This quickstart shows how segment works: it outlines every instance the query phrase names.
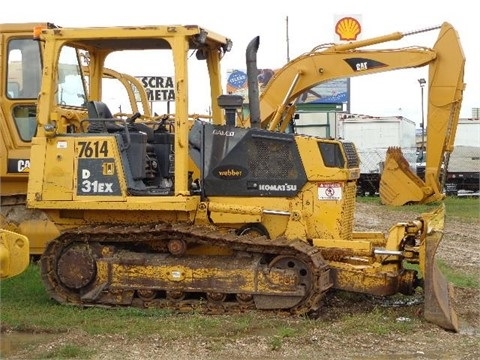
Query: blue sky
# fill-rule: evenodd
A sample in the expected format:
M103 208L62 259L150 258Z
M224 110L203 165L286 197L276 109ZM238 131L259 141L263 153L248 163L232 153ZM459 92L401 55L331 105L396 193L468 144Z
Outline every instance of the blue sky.
M256 36L260 36L260 47L258 55L258 67L279 68L287 62L287 21L288 16L289 55L292 59L320 44L334 41L334 22L337 15L361 15L363 39L398 32L408 32L440 25L446 20L458 30L466 58L465 80L467 84L462 105L461 117L472 118L472 108L480 107L480 83L478 67L480 63L480 48L477 36L478 13L474 2L461 0L454 2L442 0L406 0L394 3L383 0L302 1L296 2L277 2L245 0L237 2L217 0L189 1L152 1L142 0L117 2L114 6L111 1L86 0L66 3L58 0L45 0L39 1L23 0L21 10L11 6L0 13L0 23L48 21L64 27L139 25L197 24L231 38L234 44L232 52L225 57L223 63L224 77L228 69L245 67L245 49L249 41ZM352 93L351 112L376 116L402 115L420 124L421 119L421 95L418 78L428 78L427 67L416 69L407 69L360 77L352 79ZM434 31L422 35L410 36L385 46L395 48L412 45L432 47L439 32Z

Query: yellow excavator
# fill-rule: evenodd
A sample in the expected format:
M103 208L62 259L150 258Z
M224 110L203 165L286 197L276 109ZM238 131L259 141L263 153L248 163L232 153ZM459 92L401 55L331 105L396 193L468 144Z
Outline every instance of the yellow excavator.
M38 257L43 251L47 242L59 235L59 231L41 210L26 209L26 198L28 178L30 171L30 156L31 140L37 131L36 113L37 99L40 88L42 70L43 44L35 40L32 35L34 29L57 28L53 23L38 23L0 24L0 76L2 83L7 85L0 91L0 181L1 185L0 196L0 229L6 230L4 234L11 234L7 231L28 237L31 256ZM103 72L103 79L118 82L117 89L124 89L125 97L129 99L127 108L134 113L141 110L145 118L152 118L147 96L141 83L133 76L105 68ZM59 96L62 101L67 94L61 86ZM128 114L116 113L119 118ZM88 76L88 67L83 70ZM71 70L67 68L65 71L66 75Z
M260 96L260 114L250 114L259 118L262 127L270 130L285 131L295 111L296 100L306 91L323 82L339 78L351 77L408 68L428 66L429 71L428 90L427 137L427 152L425 179L421 179L413 172L408 162L403 156L400 148L394 147L389 148L381 177L379 191L381 202L387 205L399 206L409 203L429 203L444 199L443 188L440 183L442 169L447 169L449 156L452 151L463 96L465 59L458 34L451 24L443 22L442 26L406 33L397 33L349 43L319 46L291 61L275 73ZM402 39L402 37L440 29L437 40L432 48L422 47L392 48L361 50L365 47Z
M31 169L28 181L27 206L44 212L59 230L60 235L48 243L40 259L41 277L48 293L58 303L82 306L130 306L167 308L179 311L232 312L250 310L275 310L314 316L320 311L323 297L335 289L385 296L401 293L411 295L422 285L425 292L424 318L448 330L458 331L458 320L451 303L451 287L435 266L435 254L442 237L444 208L393 225L388 233L354 231L356 181L359 175L359 158L354 144L346 140L327 139L263 129L258 117L253 116L250 125L243 125L238 116L244 98L222 94L221 61L231 49L232 42L229 38L196 25L169 25L128 27L43 29L38 38L44 45L44 65L37 111L38 129L32 141ZM128 61L134 73L144 71L146 64L160 74L164 68L172 68L175 85L175 114L144 122L140 112L126 118L114 117L102 99L102 73L111 58L118 63ZM213 111L207 121L189 114L189 100L199 92L210 94L209 106ZM249 79L255 79L259 37L251 41L246 51ZM253 80L249 82L250 114L260 114L259 98L252 96L259 85ZM60 86L87 99L85 103L74 98L60 102L57 92ZM65 69L75 76L65 81ZM418 265L418 271L405 264Z

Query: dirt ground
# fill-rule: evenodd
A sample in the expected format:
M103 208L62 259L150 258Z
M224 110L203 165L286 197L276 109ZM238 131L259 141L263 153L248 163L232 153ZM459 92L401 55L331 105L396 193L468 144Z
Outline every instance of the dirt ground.
M95 349L95 354L92 359L105 360L128 359L244 359L327 359L331 360L350 359L469 359L480 359L480 291L463 288L456 288L455 307L460 320L460 333L446 331L433 324L424 323L413 333L392 333L379 336L362 330L360 323L357 330L346 334L335 331L335 321L331 328L320 327L309 330L307 334L300 337L293 336L284 338L280 347L272 350L271 338L259 333L253 333L249 336L218 342L199 333L195 341L180 338L166 340L153 335L141 340L134 340L121 336L95 336L79 333L65 334L39 346L35 351L44 351L68 343ZM436 257L467 274L480 278L480 221L475 224L452 220L447 218L444 237ZM412 220L412 213L407 211L388 212L381 206L366 204L357 204L356 230L381 230L386 232L394 222ZM331 317L336 317L335 311L368 311L368 305L362 302L355 304L343 304L341 299L332 297L327 305ZM32 352L20 352L9 359L28 359ZM400 317L397 321L410 321Z

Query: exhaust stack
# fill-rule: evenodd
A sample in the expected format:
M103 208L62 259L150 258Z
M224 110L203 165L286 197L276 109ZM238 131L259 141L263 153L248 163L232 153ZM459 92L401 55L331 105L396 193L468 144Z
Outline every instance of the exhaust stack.
M248 95L251 127L260 128L260 111L259 90L258 79L257 54L259 46L259 36L258 36L251 40L247 47L246 52L247 79L248 89Z

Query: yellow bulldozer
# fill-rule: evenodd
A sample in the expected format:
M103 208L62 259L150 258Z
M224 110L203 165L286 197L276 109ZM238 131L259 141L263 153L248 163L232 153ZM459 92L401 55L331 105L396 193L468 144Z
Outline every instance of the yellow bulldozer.
M138 306L225 313L248 310L283 310L295 314L317 315L326 293L337 289L383 296L413 293L421 285L425 292L425 318L448 330L458 331L458 319L451 305L451 287L435 266L435 254L442 237L444 208L393 225L388 233L354 231L356 181L359 175L359 158L353 143L344 140L326 139L262 129L259 117L253 116L248 126L240 116L243 97L222 94L220 61L231 50L232 40L197 25L172 25L104 28L68 28L42 29L38 39L44 48L44 63L36 117L38 126L32 145L27 197L27 208L42 211L59 231L59 235L47 244L40 260L41 276L49 295L59 303L83 306ZM175 113L152 119L137 113L127 116L115 116L102 99L102 72L113 63L129 64L132 73L144 73L147 68L159 75L170 68L174 79ZM204 118L188 111L195 96L205 98L212 113ZM248 74L256 74L256 55L260 40L256 36L246 51ZM254 96L259 84L249 80L250 114L260 114L259 98ZM59 88L78 96L60 99ZM405 264L418 265L418 272Z
M405 33L398 32L378 37L343 44L321 45L289 62L276 71L260 95L260 113L253 115L259 118L262 127L274 131L285 131L288 127L296 108L297 100L306 92L321 83L340 78L360 76L401 69L428 66L428 93L426 170L424 180L417 175L398 147L389 147L378 187L381 202L386 205L400 206L409 203L418 203L423 204L437 202L445 198L442 177L448 169L448 160L453 147L465 85L464 78L465 58L458 34L451 24L444 22L441 26ZM370 48L376 45L399 40L405 37L439 29L437 39L433 47L412 46L405 48Z

